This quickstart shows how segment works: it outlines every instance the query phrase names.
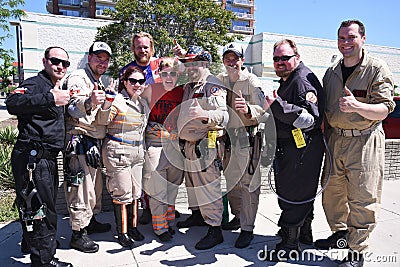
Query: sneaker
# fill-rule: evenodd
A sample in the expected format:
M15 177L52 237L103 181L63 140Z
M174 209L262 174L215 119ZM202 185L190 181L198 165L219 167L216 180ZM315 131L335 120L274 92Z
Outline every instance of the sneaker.
M326 250L334 248L335 249L344 249L348 248L347 239L347 238L349 231L347 230L341 230L334 233L326 239L321 239L317 240L314 242L314 246L319 249L324 249Z
M70 263L59 261L59 259L54 257L50 262L50 263L44 266L53 267L53 266L56 267L72 267L74 266Z
M94 253L98 251L99 249L99 245L94 242L87 234L86 230L84 229L79 230L81 231L73 231L70 243L71 248L73 248L79 251L86 253Z
M152 220L152 216L151 211L148 207L147 209L143 209L141 216L138 221L140 224L145 225L149 224Z
M207 225L204 220L204 219L201 214L200 210L193 210L191 215L184 221L177 222L176 226L179 228L188 228L194 226L205 226Z
M238 248L245 248L249 246L254 237L253 232L251 231L247 231L241 230L240 234L235 243L235 247Z
M168 231L166 232L165 232L159 235L157 233L156 235L159 239L160 241L164 243L165 242L170 242L172 240L172 236Z
M207 233L195 246L196 249L200 250L204 250L212 248L217 245L223 242L224 241L222 233L221 228L220 226L209 226L208 232Z
M107 232L111 230L111 224L107 223L101 223L97 221L94 215L93 215L88 226L85 228L88 235L95 233L103 233Z
M238 230L240 227L240 220L236 217L234 217L231 221L227 223L222 225L221 228L224 230Z

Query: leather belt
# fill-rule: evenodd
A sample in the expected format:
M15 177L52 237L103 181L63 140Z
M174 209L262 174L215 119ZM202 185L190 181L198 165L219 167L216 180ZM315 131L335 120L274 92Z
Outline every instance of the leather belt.
M105 136L111 140L127 144L134 146L139 146L143 144L143 141L134 141L128 140L113 136L109 134L108 134Z
M381 123L379 123L369 128L362 130L351 129L347 129L335 128L337 134L341 136L348 137L355 137L365 135L367 135L371 133L376 129L379 127L381 127Z

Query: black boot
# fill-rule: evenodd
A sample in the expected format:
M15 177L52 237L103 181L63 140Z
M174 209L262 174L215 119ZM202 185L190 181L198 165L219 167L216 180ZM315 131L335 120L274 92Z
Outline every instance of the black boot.
M224 241L221 228L220 226L209 226L208 232L207 233L195 246L196 249L200 250L204 250L209 249L223 242Z
M79 230L81 231L72 231L72 235L70 243L71 248L81 251L85 253L94 253L98 251L99 250L99 246L88 236L86 230L84 229Z
M339 267L362 267L364 262L364 259L363 254L360 253L356 251L350 249L348 252L348 255L343 259L339 265Z
M95 233L103 233L107 232L111 230L111 224L107 223L101 223L97 221L94 215L93 215L88 226L87 225L86 230L88 235Z
M50 262L50 263L44 266L51 267L72 267L74 266L70 263L59 261L59 259L57 258L53 258Z
M235 247L238 248L244 248L250 245L250 244L254 237L253 232L254 231L249 231L241 230L240 234L235 243Z
M340 249L344 249L348 248L347 239L347 238L349 231L347 230L341 230L334 233L326 239L321 239L317 240L314 242L314 246L319 249L325 249L327 250L333 248Z
M118 241L121 246L125 247L129 247L133 246L134 243L129 236L127 232L128 224L128 220L127 205L123 204L121 204L113 203L114 209L115 220L116 224L116 228L118 235Z
M238 230L240 227L240 220L235 216L231 221L222 225L221 228L224 230Z
M313 218L313 213L310 213L305 219L303 224L300 229L300 232L299 241L304 244L308 245L312 245L313 243L312 226L311 226Z
M299 241L300 227L281 227L280 233L282 238L281 242L277 244L275 250L267 251L260 254L259 257L267 261L275 262L279 262L286 261L299 254L301 250L300 248Z
M144 240L144 237L142 233L137 229L138 213L138 204L137 200L135 200L130 204L128 206L128 222L129 220L128 227L128 233L131 238L136 241L140 241ZM150 219L151 217L151 212L150 214Z
M191 215L184 221L177 222L176 226L179 228L188 228L194 226L205 226L207 225L204 220L204 219L201 214L200 210L192 210L192 215Z
M152 217L151 210L148 208L142 210L142 213L139 219L139 223L143 225L146 225L150 223L152 219Z

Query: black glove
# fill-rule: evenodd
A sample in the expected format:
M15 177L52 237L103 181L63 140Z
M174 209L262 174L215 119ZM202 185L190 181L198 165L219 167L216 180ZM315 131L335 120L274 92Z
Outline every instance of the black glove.
M96 168L100 167L100 161L101 157L100 152L97 146L96 145L92 145L86 152L86 160L87 164L94 168Z

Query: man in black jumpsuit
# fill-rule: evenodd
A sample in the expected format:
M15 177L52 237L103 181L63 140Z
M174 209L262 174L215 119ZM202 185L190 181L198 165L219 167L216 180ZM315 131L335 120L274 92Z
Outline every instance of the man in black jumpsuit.
M59 47L50 47L45 50L43 61L44 69L35 76L24 81L6 100L7 109L10 114L18 116L18 138L13 150L11 160L16 192L16 199L20 214L20 221L22 225L23 237L27 244L31 254L30 258L33 266L72 266L72 264L63 262L54 257L56 250L56 235L57 225L56 202L58 185L59 181L56 156L63 149L65 136L64 107L69 101L69 92L60 90L60 81L65 75L69 64L67 51ZM32 173L32 182L27 168L28 163Z
M317 189L324 150L324 146L321 126L323 111L323 102L322 87L316 76L302 62L295 43L291 40L286 39L275 43L273 51L274 66L277 76L281 77L279 89L272 96L266 97L267 103L270 107L275 121L277 136L277 148L274 165L276 191L279 197L278 203L282 211L278 224L281 228L279 234L282 238L281 242L277 244L275 251L283 250L284 252L279 259L276 253L267 253L267 260L274 261L285 261L285 258L289 259L291 251L300 252L299 241L308 244L312 244L311 222L313 218L313 202Z

